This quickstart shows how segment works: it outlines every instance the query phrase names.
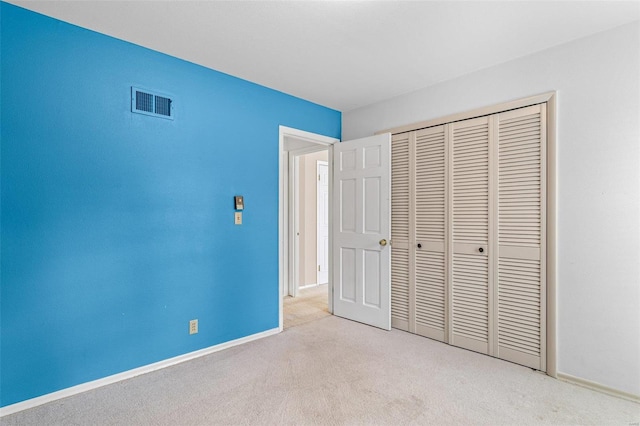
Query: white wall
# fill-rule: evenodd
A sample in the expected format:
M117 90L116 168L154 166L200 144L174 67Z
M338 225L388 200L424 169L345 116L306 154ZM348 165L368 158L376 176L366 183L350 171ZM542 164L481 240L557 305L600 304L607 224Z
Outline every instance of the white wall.
M343 113L343 136L345 140L371 135L376 131L555 90L558 96L558 371L640 396L640 24L637 22L585 38L376 104Z
M299 167L299 230L300 234L299 243L299 285L303 286L317 283L317 181L316 175L317 171L317 161L327 161L328 157L328 150L300 156Z

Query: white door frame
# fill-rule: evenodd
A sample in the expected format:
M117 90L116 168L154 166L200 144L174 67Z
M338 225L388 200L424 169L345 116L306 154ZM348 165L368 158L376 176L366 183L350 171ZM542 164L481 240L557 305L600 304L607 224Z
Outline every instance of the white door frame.
M295 176L291 176L294 164L290 164L290 152L294 158L300 155L325 149L329 150L329 171L331 175L332 165L331 161L332 155L332 145L340 140L338 139L280 125L279 130L279 217L279 269L278 276L279 284L278 288L279 302L279 330L283 331L283 297L290 291L287 284L291 281L295 259L290 260L293 247L293 239L290 231L292 227L290 217L291 213L290 206L292 197L294 197L293 184ZM328 293L328 304L329 312L333 312L333 306L332 302L333 290L331 277L329 274ZM289 150L285 142L288 138L299 142L307 146ZM329 195L333 192L330 178L329 185ZM331 239L331 229L332 225L330 219L329 228L329 234ZM331 271L331 252L329 258L329 271ZM331 250L331 241L329 245Z

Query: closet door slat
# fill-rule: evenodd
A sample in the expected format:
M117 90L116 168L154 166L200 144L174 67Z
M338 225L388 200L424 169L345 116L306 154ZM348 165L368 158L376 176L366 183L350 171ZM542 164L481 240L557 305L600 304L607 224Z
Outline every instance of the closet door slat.
M489 182L490 128L488 116L450 124L450 162L451 168L450 179L452 223L451 236L451 273L450 335L449 343L478 352L489 353L490 294L488 289L489 273L488 247L489 243Z
M542 104L499 114L497 138L498 142L498 235L499 255L497 261L497 330L495 356L537 369L544 369L544 342L545 338L544 315L544 278L545 238L543 225L545 218L545 175L543 167L545 163L545 124Z
M414 245L415 255L415 319L416 333L428 337L441 341L445 341L446 285L445 252L446 222L446 178L445 125L417 131L415 138L415 241Z
M391 149L391 238L392 242L391 253L391 313L392 327L408 331L410 315L410 271L409 252L410 218L410 203L411 199L410 188L411 171L410 164L413 160L410 155L410 142L409 133L393 135Z

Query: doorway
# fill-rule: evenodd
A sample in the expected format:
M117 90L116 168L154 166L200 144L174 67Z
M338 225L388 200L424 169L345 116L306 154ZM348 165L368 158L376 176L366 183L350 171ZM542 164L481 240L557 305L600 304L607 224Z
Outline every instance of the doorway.
M286 329L310 322L328 315L328 165L328 150L325 148L320 151L298 155L296 151L290 152L290 160L293 164L293 196L290 200L292 207L293 254L292 258L293 264L289 295L285 295L283 303L284 309L283 327Z
M314 290L313 303L317 305L318 293L324 286L325 295L320 295L326 302L324 315L332 312L332 285L327 261L327 284L318 289L318 261L317 198L317 161L326 162L327 178L327 201L330 200L331 188L330 177L332 145L340 140L291 128L280 126L279 185L279 323L280 331L284 326L284 298L292 298L287 300L287 307L293 306L292 299L298 298L308 290ZM305 199L313 199L312 208L300 203ZM311 175L311 182L301 179L301 174ZM326 235L330 235L331 223L327 216L328 227ZM304 197L299 195L304 184ZM326 245L331 247L327 238ZM295 304L304 300L300 298ZM313 173L306 173L307 169ZM315 220L308 220L311 216Z

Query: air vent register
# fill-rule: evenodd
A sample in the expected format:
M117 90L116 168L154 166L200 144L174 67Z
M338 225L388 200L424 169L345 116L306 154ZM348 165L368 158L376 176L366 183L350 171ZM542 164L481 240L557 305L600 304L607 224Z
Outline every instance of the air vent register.
M131 112L172 120L174 119L173 106L173 102L171 98L165 95L152 92L148 90L135 87L131 87Z

